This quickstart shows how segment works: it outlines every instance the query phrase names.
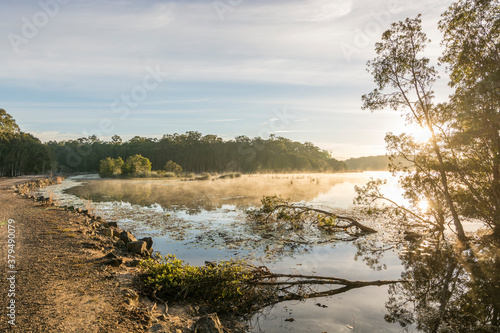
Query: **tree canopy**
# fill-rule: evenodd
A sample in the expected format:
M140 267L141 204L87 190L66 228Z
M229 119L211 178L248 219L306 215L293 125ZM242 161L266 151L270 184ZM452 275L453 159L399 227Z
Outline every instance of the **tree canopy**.
M452 4L443 15L439 25L444 34L444 51L440 61L446 65L450 75L449 85L455 89L449 101L441 104L435 103L433 87L438 78L438 73L423 54L428 39L422 30L420 16L395 23L382 36L382 40L375 45L377 57L368 63L368 71L373 75L377 88L362 97L365 109L376 110L388 107L403 113L409 123L413 123L431 132L430 141L420 142L406 134L399 135L387 134L386 139L390 159L402 158L413 164L414 169L398 163L391 163L392 171L404 174L400 181L415 217L419 216L441 231L448 222L453 223L458 236L462 241L466 239L462 224L466 218L478 218L494 231L495 237L500 238L500 90L498 82L500 77L500 6L498 1L489 0L461 1ZM381 198L376 183L372 182L366 187L358 191L365 203ZM418 209L424 199L428 205L427 210Z
M19 127L15 121L15 119L3 109L0 109L0 132L14 133L18 133L20 132L20 128Z
M0 109L0 176L16 176L26 174L31 174L42 173L51 170L53 161L51 150L47 146L42 144L37 138L30 134L22 132L12 116L3 109Z
M94 137L83 138L75 140L48 143L54 152L59 165L63 171L97 172L100 161L109 157L115 159L119 157L125 160L130 156L139 154L149 159L152 165L152 170L164 170L169 160L181 166L183 171L199 173L204 172L223 172L228 171L251 172L289 172L293 171L312 172L328 172L343 171L347 169L345 163L332 158L329 152L322 150L311 143L300 143L281 137L272 137L266 140L259 137L252 139L245 136L239 136L232 140L225 140L215 135L203 135L198 132L188 132L184 134L166 134L160 139L141 137L137 136L124 142L117 135L109 142L100 140Z

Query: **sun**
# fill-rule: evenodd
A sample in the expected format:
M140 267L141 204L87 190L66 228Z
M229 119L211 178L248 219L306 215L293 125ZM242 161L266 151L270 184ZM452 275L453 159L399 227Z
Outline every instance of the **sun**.
M408 135L412 136L416 142L422 143L429 142L432 137L432 133L431 132L428 128L424 128L420 126L413 124L407 124L405 125L400 127L399 130L400 133L405 133Z
M424 199L418 201L417 206L419 209L421 211L425 213L429 208L430 205L428 200Z
M409 126L408 129L408 134L412 135L415 139L416 141L421 142L428 142L432 138L432 134L430 130L428 128L424 128L419 126Z

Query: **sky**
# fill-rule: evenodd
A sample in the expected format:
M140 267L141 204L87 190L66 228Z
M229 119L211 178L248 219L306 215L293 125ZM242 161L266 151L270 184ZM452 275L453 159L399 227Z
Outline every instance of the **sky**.
M23 131L32 133L43 141L72 139L94 135L106 140L116 133L126 140L136 135L160 138L165 134L199 131L203 134L215 134L227 140L240 135L267 138L271 134L302 142L311 142L342 160L352 157L385 154L385 132L411 132L398 112L387 110L371 112L361 109L361 97L376 87L366 68L366 62L374 57L374 45L393 22L422 13L423 29L432 38L425 54L436 64L441 51L437 21L452 1L441 0L208 0L147 0L143 1L121 0L53 0L27 1L0 0L0 106L13 116ZM437 97L443 99L449 94L446 71L438 67L442 78L435 87Z

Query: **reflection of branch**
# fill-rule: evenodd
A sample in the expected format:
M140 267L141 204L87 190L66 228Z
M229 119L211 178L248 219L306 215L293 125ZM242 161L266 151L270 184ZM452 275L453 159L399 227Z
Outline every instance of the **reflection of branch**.
M365 281L353 281L345 279L334 277L317 276L313 275L289 274L275 274L272 273L270 274L256 277L257 280L263 279L290 278L286 281L262 281L264 282L255 281L256 284L267 285L289 285L312 284L334 284L341 285L362 287L363 286L370 286L377 285L377 286L402 282L407 282L402 280L387 280ZM290 281L292 279L300 279L302 280Z
M256 285L283 286L280 291L285 293L266 304L265 307L280 303L281 302L293 300L300 300L312 298L325 297L340 294L350 290L370 286L380 286L406 282L406 280L387 280L365 281L353 281L345 279L333 277L317 276L294 274L274 274L270 273L256 278L252 283ZM315 285L328 285L326 284L339 285L343 285L343 287L320 292L312 292L308 293L300 292L294 292L286 290L295 286L299 287L306 285L310 286ZM279 278L289 278L285 281L275 281ZM272 279L272 281L258 281L262 279Z
M369 233L376 233L377 231L373 229L363 225L356 220L350 217L337 215L333 213L324 210L302 206L299 206L282 204L274 207L269 215L270 215L276 210L280 208L297 209L303 212L315 212L323 214L327 216L333 217L337 219L344 220L349 222L349 224L345 226L335 226L335 228L346 229L353 227L358 227L361 231Z

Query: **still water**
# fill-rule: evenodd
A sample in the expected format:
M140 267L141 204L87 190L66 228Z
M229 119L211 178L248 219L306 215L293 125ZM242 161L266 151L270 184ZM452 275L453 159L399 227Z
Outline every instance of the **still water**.
M240 178L197 181L163 180L108 180L93 176L83 176L67 179L63 183L42 190L44 195L51 195L60 205L71 205L89 208L106 220L117 221L120 228L132 231L138 237L151 236L154 240L154 249L165 255L170 253L193 265L202 265L206 261L226 260L232 258L248 258L258 265L265 265L275 272L339 277L352 280L397 280L415 273L415 266L434 273L436 264L442 270L443 252L450 251L445 246L426 241L416 245L396 242L400 230L386 221L361 215L352 202L355 195L354 185L360 186L373 178L388 179L383 192L401 202L401 192L395 179L387 172L369 172L365 173L290 175L244 175ZM450 323L435 320L429 324L426 317L415 309L423 309L432 313L434 304L430 301L423 307L408 307L421 301L410 293L417 283L407 283L387 286L370 286L339 293L322 288L327 296L303 301L287 301L265 309L251 320L252 332L436 332L436 328ZM248 226L245 210L258 207L262 196L276 194L303 204L358 217L362 223L380 231L376 234L353 239L345 235L326 243L307 244L291 242L289 235L275 235L271 238L253 231ZM464 269L458 275L466 281L468 272ZM456 274L459 266L456 262L451 275ZM447 308L439 306L442 318ZM432 284L428 278L424 283ZM433 295L424 295L426 299ZM423 265L420 260L427 260Z

